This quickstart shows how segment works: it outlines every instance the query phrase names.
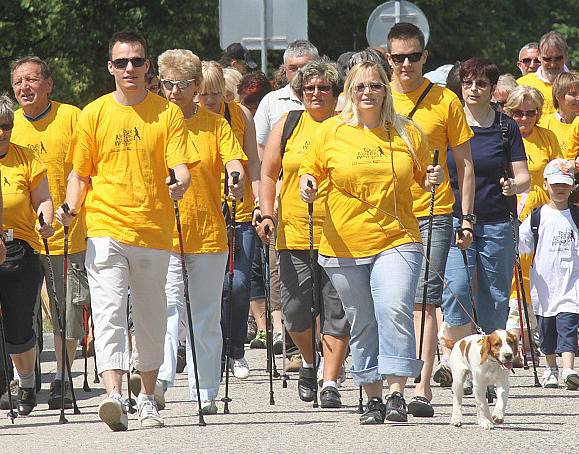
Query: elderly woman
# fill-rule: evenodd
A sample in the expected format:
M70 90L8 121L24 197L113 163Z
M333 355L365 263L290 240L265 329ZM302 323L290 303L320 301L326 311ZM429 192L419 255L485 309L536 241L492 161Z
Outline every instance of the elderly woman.
M251 272L256 239L255 231L252 222L258 198L260 164L258 156L254 122L251 113L236 101L226 102L224 98L225 90L225 82L221 66L213 61L205 61L202 65L203 77L198 96L199 104L211 111L224 117L230 125L236 138L248 158L243 199L237 202L236 213L236 222L233 291L230 297L230 305L223 304L222 325L224 337L231 328L231 339L230 366L235 377L245 380L249 375L249 368L244 353L244 344L247 334L247 322L249 310ZM226 327L228 307L232 307L232 327ZM226 278L223 291L225 298L227 290L227 279ZM231 211L231 202L226 209L228 218Z
M238 200L243 194L244 169L242 163L246 158L230 127L223 118L196 104L194 100L202 83L201 60L189 50L175 49L166 51L157 58L162 90L167 99L177 104L183 112L191 143L199 152L201 163L191 170L191 184L180 203L181 220L191 308L201 396L197 396L189 335L187 331L187 359L190 396L193 401L201 400L202 411L207 414L217 413L216 399L220 385L222 338L220 319L221 308L219 303L223 284L223 272L227 257L227 239L225 222L221 212L221 173L224 165L228 172L238 171L241 175L239 186L234 186L230 176L228 183L230 194ZM159 371L158 379L162 381L165 388L174 382L177 357L179 318L185 320L184 284L181 267L177 232L175 232L173 252L170 259L166 286L168 319L164 363Z
M532 210L548 202L549 198L543 187L543 172L548 162L561 156L561 152L557 138L553 132L537 125L541 116L544 101L542 95L537 89L526 86L521 86L514 89L509 96L504 106L504 112L515 120L520 130L528 163L528 167L531 179L531 188L518 197L518 217L521 222L530 214ZM520 336L520 323L516 285L513 279L510 301L510 312L506 328L515 335ZM523 278L530 314L532 314L532 307L530 301L529 275L532 258L528 256L522 256L521 261L523 272ZM524 351L530 359L528 340ZM532 315L532 324L536 326L536 321Z
M34 309L39 296L43 276L38 252L42 247L39 235L43 238L49 238L55 232L51 226L53 219L53 206L49 191L45 166L36 158L31 150L11 143L10 139L14 121L14 106L11 100L5 93L0 98L0 171L2 175L3 208L3 221L4 233L1 240L7 249L6 260L0 267L0 296L6 348L19 375L18 412L22 415L28 415L36 405L35 373L36 351L36 335L33 327ZM37 217L42 214L46 223L37 227Z
M274 232L274 207L277 181L281 171L283 176L279 199L277 222L277 248L279 255L279 267L282 309L289 334L302 355L302 366L299 372L298 393L301 400L308 402L313 400L316 389L313 363L318 361L312 350L312 282L310 269L308 211L299 197L299 184L298 171L312 137L316 135L323 121L334 115L334 110L340 89L340 79L335 65L327 62L313 61L301 68L292 82L292 89L304 104L305 110L300 116L283 150L281 142L283 129L296 112L282 117L274 127L268 139L262 165L260 200L263 221L257 229L263 241L269 241L268 234ZM320 275L320 289L315 289L321 296L321 327L324 349L323 384L320 396L321 408L340 408L342 404L338 390L338 380L348 347L349 325L337 293L320 266L316 266L315 272ZM314 248L317 255L323 220L324 209L323 205L327 188L327 182L323 182L319 191L319 196L314 205Z
M416 359L415 336L413 322L414 299L422 260L423 249L417 220L412 211L411 185L414 180L427 190L443 181L441 166L429 167L430 151L419 129L409 120L395 113L387 75L380 63L366 61L353 67L345 83L346 104L342 113L325 121L311 138L300 168L300 192L305 202L314 203L320 185L326 180L328 187L324 205L323 224L319 248L318 262L328 275L341 300L351 328L350 347L353 360L351 372L356 384L363 386L368 398L366 410L360 417L360 424L379 424L388 421L407 421L407 412L403 392L408 377L417 377L423 364ZM383 378L388 382L389 389L386 404L382 401Z
M570 72L563 72L556 77L553 83L553 101L556 112L548 116L544 121L544 126L554 132L558 139L561 149L562 154L565 159L575 159L569 145L571 141L573 127L573 123L579 111L579 76Z
M510 219L512 213L516 213L516 195L524 192L529 188L530 180L524 147L518 125L504 113L494 111L491 105L492 94L499 78L498 66L486 59L474 58L462 63L459 72L467 121L474 133L471 144L475 175L475 204L474 213L476 217L473 230L473 242L466 252L470 282L477 282L474 298L480 327L488 334L498 328L505 328L508 314L510 286L513 275L515 249ZM451 244L445 275L448 285L443 294L443 311L446 323L467 335L472 331L473 314L469 294L469 286L462 255L456 244L456 237ZM454 210L454 229L459 228L460 211L461 204L456 166L451 153L448 158L448 166L455 199Z

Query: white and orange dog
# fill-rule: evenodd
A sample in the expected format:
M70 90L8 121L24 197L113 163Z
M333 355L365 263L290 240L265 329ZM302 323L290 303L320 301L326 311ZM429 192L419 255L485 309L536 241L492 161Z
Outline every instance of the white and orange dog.
M503 423L507 404L509 389L509 375L512 369L512 362L518 354L518 341L515 336L502 329L496 330L488 335L477 334L468 336L454 343L444 336L447 324L443 322L439 334L439 338L442 344L452 349L449 360L453 378L453 408L451 420L451 424L457 427L462 425L462 413L461 409L463 394L463 384L469 371L472 376L474 396L476 403L478 425L485 429L493 429L494 425ZM486 397L486 393L488 385L495 385L497 398L494 410L491 415Z

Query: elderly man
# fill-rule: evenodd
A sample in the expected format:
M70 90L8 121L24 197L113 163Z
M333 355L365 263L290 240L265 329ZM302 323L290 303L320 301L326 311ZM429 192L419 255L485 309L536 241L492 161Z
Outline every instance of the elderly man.
M535 73L540 66L541 62L539 56L539 44L536 42L531 42L526 44L520 49L519 53L519 57L517 65L521 72L523 76L530 73Z
M552 84L557 75L568 70L565 64L568 59L568 48L565 39L557 32L551 31L542 36L539 43L539 53L541 65L535 73L529 73L519 78L516 82L520 85L526 85L538 89L542 94L545 100L539 125L544 126L543 124L549 116L555 112L552 91Z
M15 112L14 127L12 137L14 143L31 148L46 165L50 192L55 204L59 205L64 201L66 190L66 180L73 167L65 159L73 132L80 110L74 106L57 102L49 99L53 86L53 82L49 68L46 62L35 56L28 56L14 61L11 66L11 78L14 95L21 108ZM61 378L65 366L62 362L62 328L56 320L62 320L62 311L65 303L67 310L66 341L68 358L70 363L74 360L77 343L84 335L83 318L83 305L90 303L84 263L86 246L85 240L86 232L83 212L71 230L69 242L68 290L65 302L63 266L64 238L63 226L55 229L55 235L48 240L50 255L54 276L56 294L52 291L47 256L40 256L49 296L57 366L48 401L49 409L56 409L60 407L62 391L65 391L65 408L72 408L71 392L68 381L62 382Z

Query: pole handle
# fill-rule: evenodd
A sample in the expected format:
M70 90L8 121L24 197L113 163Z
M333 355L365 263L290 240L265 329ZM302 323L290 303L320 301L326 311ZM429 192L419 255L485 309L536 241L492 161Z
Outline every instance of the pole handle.
M433 164L432 162L433 167L437 166L438 164L439 154L439 150L435 148L433 158Z
M307 180L307 186L311 189L313 189L313 184L312 180Z
M168 185L172 185L178 182L176 178L174 169L170 168L169 171L170 180L168 184Z
M236 171L232 171L234 172L231 172L231 176L233 180L233 183L234 185L238 183L239 181L240 173Z
M67 202L64 202L61 206L61 207L64 212L64 213L69 214L70 210L70 208Z
M42 211L38 216L38 218L40 226L44 226L46 223L44 219L44 216Z

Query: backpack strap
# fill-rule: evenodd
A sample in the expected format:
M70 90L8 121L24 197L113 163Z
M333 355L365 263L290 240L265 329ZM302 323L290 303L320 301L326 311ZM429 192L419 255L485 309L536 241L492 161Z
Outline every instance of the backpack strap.
M513 177L512 173L511 162L511 152L509 140L508 135L508 126L506 121L504 121L504 115L501 111L500 115L499 120L502 143L503 150L505 154L506 159L505 168L504 170L507 177L511 178Z
M534 263L534 259L535 257L538 244L539 236L539 230L541 211L541 207L537 207L532 210L530 217L531 232L532 232L534 243L533 257L531 263Z
M414 115L419 107L421 103L427 95L431 89L433 87L434 83L430 81L428 85L419 97L416 103L411 111L407 116L407 118L412 119Z
M298 123L304 111L302 110L292 110L288 112L284 125L281 138L280 145L280 149L282 160L284 154L288 139L290 138Z
M231 126L232 124L231 114L227 102L225 102L224 105L224 116L229 125Z

